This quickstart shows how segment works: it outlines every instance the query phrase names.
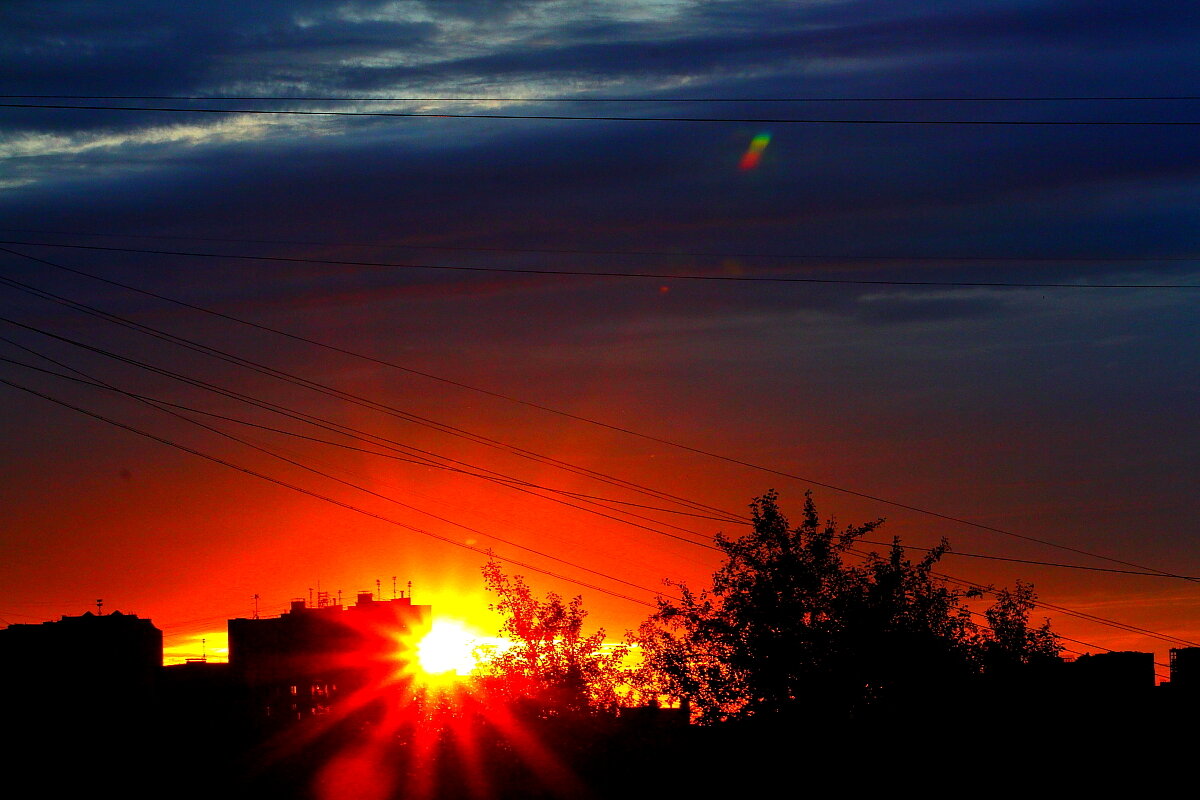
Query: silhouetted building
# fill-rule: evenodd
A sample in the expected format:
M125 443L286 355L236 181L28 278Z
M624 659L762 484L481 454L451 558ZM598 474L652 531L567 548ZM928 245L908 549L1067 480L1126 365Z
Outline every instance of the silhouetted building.
M1139 692L1152 689L1155 684L1155 666L1153 653L1129 651L1114 651L1103 653L1082 655L1068 665L1071 681L1077 688L1086 692L1117 693Z
M251 716L275 719L302 719L327 713L333 705L361 692L354 702L355 708L368 709L374 697L384 692L399 690L406 686L405 669L411 661L414 638L430 626L431 607L412 604L408 596L387 601L375 600L370 592L359 593L355 606L345 607L338 603L312 608L303 600L294 600L289 611L274 619L229 619L229 660L232 679L245 690Z
M1169 653L1170 683L1173 691L1200 695L1200 647L1172 648Z
M237 708L242 699L232 680L229 663L209 662L204 659L188 659L185 663L163 666L159 686L160 710L163 718L176 725L211 731L234 722Z
M60 620L35 624L14 624L0 631L0 671L11 717L53 725L71 721L82 723L105 720L131 724L153 710L156 698L157 680L162 664L162 632L147 619L116 611L100 615L89 612L77 617L64 616Z

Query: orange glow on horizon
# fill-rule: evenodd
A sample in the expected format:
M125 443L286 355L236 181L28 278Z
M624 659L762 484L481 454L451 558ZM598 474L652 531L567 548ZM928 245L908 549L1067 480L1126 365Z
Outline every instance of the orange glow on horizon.
M183 664L191 660L203 660L209 663L228 663L228 635L226 630L220 629L191 634L171 636L169 632L164 632L163 665Z

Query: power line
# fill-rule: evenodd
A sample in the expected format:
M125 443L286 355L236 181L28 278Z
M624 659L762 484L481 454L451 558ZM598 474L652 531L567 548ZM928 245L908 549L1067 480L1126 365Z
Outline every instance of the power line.
M1128 632L1134 632L1171 643L1187 641L1109 619L1074 611L1057 605L1035 600L1033 606L1039 608L1048 608L1064 614ZM1002 593L992 587L931 570L928 573L944 582L955 584L983 593L998 596ZM880 557L877 553L864 551L851 546L845 546L844 551L863 559L864 567ZM1055 638L1111 652L1110 648L1054 633ZM966 608L968 615L982 618L987 621L987 627L991 627L986 614ZM855 543L880 544L856 538ZM913 548L923 550L927 548Z
M357 490L464 530L575 568L653 594L659 594L658 590L627 581L499 536L433 513L333 475L211 426L159 405L154 400L132 394L42 354L36 354L61 367L72 371L91 382L91 385L126 396L228 439L302 469Z
M405 460L424 466L446 469L497 483L508 488L633 527L711 549L715 548L678 535L551 496L541 494L530 487L543 489L548 492L564 493L549 487L543 487L465 462L399 443L387 438L335 423L269 402L256 399L211 383L158 367L22 323L1 317L1 321L112 359L275 413L373 444L372 439L382 442L384 447L400 448L399 453L412 451L481 471L475 472L454 468L432 461ZM702 534L632 512L602 506L605 510L620 513L697 536ZM39 368L14 362L31 369ZM0 284L8 280L0 278Z
M193 235L159 235L86 232L0 227L0 231L61 236L177 241L182 240L244 244L429 250L460 252L486 252L532 254L565 255L640 256L663 258L770 259L781 261L881 263L895 262L908 263L1054 263L1059 264L1200 263L1200 255L1184 256L1038 256L882 254L871 255L853 254L774 253L731 251L649 250L566 248L530 248L491 246L445 245L404 242L364 242L230 238ZM8 241L1 243L57 247L71 247L65 244ZM1089 288L1090 285L1066 284L1073 288ZM144 252L130 247L131 252Z
M310 436L225 415L121 389L93 378L76 378L12 359L0 357L0 362L10 364L97 388L105 388L131 398L214 418L263 431L285 435L316 443L366 454L444 470L486 480L535 488L568 496L624 505L666 513L679 514L743 525L751 525L748 519L733 520L695 514L680 510L634 503L611 498L584 494L524 481L487 475L430 461L423 461ZM1194 581L1200 577L1166 574L1137 570L1119 569L967 552L950 549L944 555L1073 570L1145 577L1175 579ZM0 340L73 371L79 371L1 335ZM903 549L924 552L933 552L937 549L902 542ZM889 548L894 543L858 538L861 543ZM491 534L442 519L447 522L484 536L496 538ZM719 550L702 542L688 542L715 551Z
M503 102L526 103L653 103L657 104L720 103L895 103L1038 102L1130 102L1189 101L1200 100L1199 95L1062 95L1023 96L1011 95L985 96L860 96L696 97L500 96L405 96L397 97L375 96L235 95L68 95L0 94L0 99L63 100L147 100L170 101L270 101L321 102L461 102L480 103Z
M646 504L572 491L505 476L499 473L486 474L431 461L413 459L310 436L287 430L264 425L174 403L160 399L148 398L157 403L269 432L276 433L320 444L443 470L506 485L510 488L524 487L546 491L578 499L614 504L665 513L728 523L751 524L745 520L736 520ZM21 364L9 359L0 358L4 362ZM132 393L131 397L144 397ZM48 374L58 375L47 370ZM1149 573L1131 573L1136 574L1153 574Z
M1192 647L1200 647L1200 643L1167 634L1162 634L1152 630L1079 611L1045 601L1037 600L1035 606L1051 610L1065 615L1149 637L1173 644ZM932 574L944 580L994 595L999 594L996 590L988 586L931 570Z
M1101 617L1040 600L1033 600L1032 605L1037 608L1049 609L1058 613L1131 633L1135 633L1172 644L1181 644L1191 646L1200 646L1187 640L1107 618ZM942 581L966 587L978 592L998 597L1002 593L993 587L932 570L928 572ZM878 554L865 552L848 545L845 551L860 557L867 563L878 558ZM1087 646L1111 651L1110 649L1084 641L1054 634L1058 638L1063 639ZM985 614L968 609L969 614L986 618Z
M1199 120L954 120L879 119L859 118L739 117L695 117L536 114L523 114L373 111L351 111L296 109L238 109L206 107L37 104L32 103L0 103L0 108L55 110L219 114L235 115L358 117L573 121L780 125L877 125L900 126L1027 126L1087 127L1096 126L1200 126Z
M88 410L1 377L1 383L106 423L243 473L308 496L452 545L479 553L503 562L508 563L647 607L656 608L656 604L635 598L592 584L581 581L505 556L499 556L489 549L472 545L413 526L380 514L262 473L140 429Z
M1096 284L982 281L927 281L797 277L789 276L748 276L744 275L640 272L608 270L570 270L542 268L448 265L406 262L353 260L324 258L220 253L8 240L0 240L1 245L47 247L51 248L219 259L404 269L588 277L747 283L779 283L947 288L1098 289L1200 289L1200 284ZM29 257L15 251L0 248L6 252Z
M1194 581L1200 581L1200 576L1190 576L1148 571L1111 568L1054 562L958 551L952 549L944 551L944 555L1040 566L1051 568L1066 569L1124 575ZM904 549L925 552L935 552L937 548L922 547L910 544L900 544ZM889 547L892 543L862 539L856 541L866 544Z
M749 520L714 516L572 491L520 479L480 467L464 468L432 460L445 457L430 453L431 458L418 458L384 452L325 439L238 418L117 388L98 379L74 377L1 356L0 361L92 387L109 389L134 399L209 417L262 431L283 435L305 441L425 467L438 469L505 485L509 488L526 487L569 497L721 522L749 525ZM0 322L11 324L114 359L236 399L233 393L211 384L141 362L24 324L0 316ZM0 336L0 340L45 360L82 375L78 370L6 337ZM310 424L317 424L308 419L300 419L297 412L286 413L281 406L266 408L270 404L262 403L255 406ZM338 430L343 435L372 444L365 436ZM405 445L406 450L425 451ZM446 459L454 463L467 464L458 460Z
M102 281L243 324L282 335L386 366L394 366L399 369L562 416L697 454L831 490L980 530L1035 543L1121 565L1146 570L1163 575L1188 580L1197 579L1136 563L1101 555L1097 553L1022 534L898 501L816 480L643 433L555 409L539 404L488 391L393 364L305 338L288 334L234 317L97 277ZM90 277L94 276L48 261L4 248L0 250L50 266Z
M470 550L565 581L648 607L657 608L657 604L639 600L605 588L584 582L508 557L497 556L490 550L460 542L310 490L142 430L91 411L6 379L0 378L2 383L90 417L266 481L400 527ZM1054 610L1060 613L1166 641L1192 646L1200 645L1182 638L1169 636L1135 626L1077 611L1038 600L1036 605ZM933 571L935 576L953 583L964 585L992 594L998 593L993 588ZM597 573L612 580L627 583L606 573ZM866 553L850 549L855 554L866 557Z
M1117 623L1110 620L1104 620L1104 618L1096 617L1093 615L1081 615L1086 618L1089 618L1095 621L1110 622L1115 626L1122 627L1122 629L1133 630L1138 630L1140 631L1145 629L1135 629L1125 625L1124 623ZM1075 552L1079 552L1090 556L1102 558L1106 560L1112 561L1116 561L1116 560L1085 551L1075 550ZM121 320L118 318L113 315L109 315L104 312L97 312L93 309L92 311L95 313L113 321ZM59 301L63 301L67 304L72 305L72 307L90 308L91 307L82 306L82 304L78 304L73 301L66 301L60 298ZM175 341L175 343L180 343L180 341L187 341L185 340L179 340L179 337L172 337L168 334L163 335L158 338L171 337L167 340L171 341ZM1073 550L1073 548L1068 548L1064 546L1060 545L1056 545L1052 543L1046 542L1042 542L1044 543L1064 549ZM1072 614L1079 616L1080 614L1077 612L1072 612L1068 609L1064 609L1064 613ZM128 323L128 321L124 321L124 324L127 324L139 327L140 328L145 328L145 326L138 326L137 323ZM1126 564L1130 566L1139 566L1139 565L1128 563L1130 562L1123 562L1117 561L1117 563L1121 563ZM5 283L21 285L17 282L13 282L6 279L4 281ZM1009 535L1015 535L1019 538L1030 538L1028 537L1023 537L1014 533ZM660 531L656 531L662 535L671 535L669 534L664 534ZM40 290L36 290L41 294L47 294L45 293L41 293ZM695 544L700 544L695 542L689 542ZM1033 541L1042 541L1034 539ZM1158 572L1163 572L1159 570L1155 570ZM51 297L55 297L56 296L48 295ZM59 337L55 336L55 338L63 338ZM1170 573L1162 573L1165 574L1172 574ZM1187 641L1185 640L1177 640L1180 641ZM696 505L702 505L701 503ZM29 327L27 326L22 326L23 327ZM1185 577L1183 576L1177 576L1180 577ZM681 500L683 498L678 498ZM204 352L203 350L200 352ZM236 361L233 363L237 363Z
M333 501L331 502L356 511L363 511L353 506L348 505L332 499L324 497L324 495L320 495L306 490L275 479L271 479L271 477L260 474L255 471L241 468L234 464L204 454L205 453L194 450L189 447L183 447L168 440L157 437L153 434L149 434L132 427L124 425L124 423L120 423L97 414L93 414L88 411L79 408L74 405L59 401L55 398L43 395L43 393L28 389L28 387L21 386L17 384L12 383L12 381L0 380L0 382L15 387L20 390L27 391L37 396L48 400L48 401L57 403L71 409L75 410L99 420L110 423L113 425L127 429L132 432L144 435L148 435L149 438L154 439L162 443L178 447L188 452L191 452L196 455L208 458L212 461L226 465L233 468L258 477L262 477L262 479L277 483L282 486L287 486L285 487L296 489L296 491L300 491L318 498ZM1075 616L1079 616L1079 618L1093 621L1102 622L1102 624L1118 626L1122 628L1122 630L1126 630L1132 632L1136 632L1144 634L1172 642L1191 645L1196 643L1189 642L1189 640L1176 637L1163 636L1163 634L1158 634L1152 631L1148 631L1144 628L1123 624L1102 618L1098 618L1098 616L1078 612L1074 612L1074 610L1065 608L1049 603L1039 603L1039 606L1043 606L1047 608L1051 608L1057 610L1062 613ZM531 565L519 563L521 562L510 559L500 559L516 564L544 573L551 576L582 585L585 587L596 589L615 596L622 597L626 600L629 600L633 602L640 602L648 606L653 607L653 604L647 603L633 599L631 597L620 595L593 585L588 584L575 581L572 581L572 579L557 575L557 573L554 573L543 570L539 570ZM446 537L438 536L435 534L431 534L430 531L426 531L418 529L391 520L378 515L373 515L373 513L367 512L369 517L370 516L376 517L392 523L400 525L405 528L416 531L416 533L419 533L432 536L445 541L449 541L458 546L466 547L469 549L474 549L479 552L481 548L476 548L464 545L462 543L447 539ZM621 579L606 575L607 574L596 571L587 569L587 567L580 567L580 565L571 564L568 560L563 562L572 566L579 567L590 572L593 572L604 577L612 579L621 583L628 583L630 582L625 582ZM969 585L980 588L978 584L974 584L970 582L963 582L951 576L945 576L939 575L944 579L949 579L952 581ZM315 473L329 477L329 476L316 470L312 470L310 467L305 469L309 469ZM634 585L635 588L639 588L648 591L654 591L643 587L639 587L635 584L628 584L630 585ZM532 551L532 548L524 548L540 555L546 555L545 553L541 553L537 551ZM123 391L114 389L115 387L104 385L105 386L121 393L128 393ZM229 437L243 444L248 444L243 440ZM227 435L213 428L209 428L211 432L212 430L223 435ZM294 464L297 462L290 461L287 459L283 460ZM269 452L262 449L256 448L258 450L263 450L263 452ZM355 486L350 483L346 484L350 486ZM481 531L475 531L475 533L481 533ZM556 560L563 561L563 559L553 559ZM362 491L367 491L367 489L362 489ZM512 546L512 542L505 542L511 544ZM519 545L515 545L518 547L523 547ZM274 455L274 453L270 453L270 455ZM360 489L363 487L355 487ZM383 495L379 495L379 497L383 497ZM489 534L481 534L485 536ZM547 557L551 559L555 557ZM207 428L209 426L202 426ZM84 374L83 372L78 374ZM347 482L341 481L345 483Z
M1106 652L1116 652L1111 648L1063 635L1058 633L1053 633L1054 637L1059 640L1065 641ZM1059 645L1059 649L1063 652L1065 652L1078 656L1090 654ZM982 618L986 620L986 614L971 610L968 613L973 616ZM1170 673L1163 673L1156 669L1155 674L1156 677L1168 677ZM1154 664L1157 667L1169 668L1170 665L1155 661Z
M143 400L158 406L167 406L191 413L212 417L251 428L298 438L303 440L371 455L449 471L495 482L513 483L575 497L625 505L666 513L681 514L749 526L749 519L734 520L694 514L684 511L635 503L563 490L516 479L504 479L430 461L422 461L310 436L229 416L120 389L92 378L76 378L11 359L0 357L0 361L68 380L99 388L105 388L134 399ZM1200 580L1196 577L1045 561L959 551L947 550L944 555L1032 565L1053 568L1147 577L1189 580ZM0 340L83 375L77 370L5 337L0 336ZM911 544L902 544L903 549L934 553L935 549ZM891 547L892 543L859 538L860 543L886 547ZM478 534L491 537L493 535L471 528L465 528Z
M390 415L408 422L557 468L609 484L695 508L737 517L730 512L708 506L542 454L378 402L285 372L204 344L157 329L36 288L28 284L8 278L0 278L1 283L69 307L187 349L324 395Z
M90 416L158 441L272 482L400 526L410 530L437 538L471 550L483 550L388 518L257 472L140 430L57 399L7 380L0 379L0 383L4 383ZM1127 631L1139 633L1170 642L1190 644L1189 640L1168 636L1124 623L1047 603L1041 601L1038 605L1053 609L1061 613ZM608 590L558 575L506 557L500 560L517 564L552 576L649 606L656 606ZM940 573L933 572L939 578L994 594L995 590L977 583ZM851 552L866 558L870 555L850 548ZM622 583L629 583L604 573L599 574Z

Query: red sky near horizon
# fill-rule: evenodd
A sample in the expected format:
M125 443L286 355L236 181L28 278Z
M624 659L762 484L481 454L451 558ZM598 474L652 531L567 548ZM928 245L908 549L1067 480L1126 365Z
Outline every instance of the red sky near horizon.
M198 657L204 637L208 655L219 658L225 618L252 615L255 593L266 616L319 588L350 603L356 591L412 587L415 600L490 635L499 627L478 573L487 556L231 469L12 390L14 417L39 421L8 439L28 454L5 478L10 507L7 563L24 565L9 577L4 618L15 623L84 612L102 597L106 607L150 617L164 629L170 658ZM364 442L170 383L117 373L146 392L178 403L387 454L385 439L407 448L386 458L191 415L295 461L383 496L372 495L230 441L124 397L43 377L40 388L173 441L416 528L649 603L667 578L703 588L720 554L680 540L708 543L717 531L733 536L745 528L701 511L603 482L208 360L171 359L175 348L156 344L138 352L139 357L286 406L383 438ZM857 427L848 447L833 424L799 424L787 440L776 432L798 413L775 397L743 397L720 382L663 375L633 382L625 376L679 344L633 332L663 321L656 303L673 302L648 286L624 325L606 334L607 346L562 345L563 354L534 343L539 374L502 391L593 418L827 481L855 474L853 487L948 513L1082 549L1099 549L1085 536L1062 535L1062 522L1102 526L1122 507L1065 508L1023 482L998 481L998 464L1016 473L1031 463L1013 455L1014 447L1036 448L994 432L958 430L963 441L916 438L911 430ZM601 473L744 516L750 499L776 486L784 509L798 514L805 484L298 344L263 333L238 331L229 349L349 392ZM943 561L944 572L997 587L1031 579L1044 600L1186 639L1198 637L1195 601L1178 581L983 561L954 555ZM945 536L958 551L1106 566L1092 560L813 486L819 510L847 524L887 516L877 540L931 546ZM617 640L650 612L648 607L510 564L541 590L584 595L593 620ZM459 470L487 469L539 487L688 512L676 514L609 502L593 506L604 517L458 472L401 461L424 452L437 454ZM1063 634L1112 649L1154 650L1164 662L1168 643L1047 612ZM470 332L472 356L456 363L455 380L497 387L489 354L503 345ZM342 347L379 354L376 343L347 341L331 323L353 329L365 319L358 306L324 318L331 329L298 332ZM449 331L434 349L462 346ZM95 375L101 359L77 367ZM592 351L586 370L573 360ZM811 402L803 418L822 417ZM551 495L587 507L580 497ZM1066 475L1054 486L1071 491ZM1110 549L1115 558L1141 556Z

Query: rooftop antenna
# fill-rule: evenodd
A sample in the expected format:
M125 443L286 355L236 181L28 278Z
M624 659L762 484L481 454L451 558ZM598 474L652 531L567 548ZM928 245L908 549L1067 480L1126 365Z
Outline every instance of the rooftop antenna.
M411 601L412 595L412 582L410 579L407 583L408 592L407 593Z
M102 616L103 599L96 599L97 612L97 616Z
M397 595L396 590L396 586L397 576L392 576L392 600L396 599Z
M202 653L201 658L206 662L206 638L202 638Z
M377 578L375 582L377 588L376 595L378 599L382 601L381 583L380 579Z
M259 602L260 596L257 592L253 595L254 607L254 619L259 619Z
M340 607L342 604L342 590L338 588L337 592L338 606Z
M309 607L313 607L313 588L309 586L308 591L309 595L308 602Z

